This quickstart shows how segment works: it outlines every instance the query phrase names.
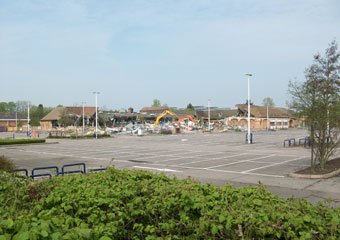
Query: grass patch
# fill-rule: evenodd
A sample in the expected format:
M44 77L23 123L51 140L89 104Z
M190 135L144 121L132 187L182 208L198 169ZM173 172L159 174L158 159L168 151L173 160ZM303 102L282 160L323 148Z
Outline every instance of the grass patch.
M4 156L0 156L0 171L13 172L15 171L16 167L11 160L10 160Z
M0 139L0 145L7 145L18 144L22 144L39 143L43 143L47 140L43 139Z
M81 136L83 135L77 136L73 135L69 136L57 136L49 135L48 138L53 139L84 139L95 138L95 135L87 135ZM109 137L111 136L108 134L98 134L98 138Z
M19 178L9 174L0 174L0 239L97 239L101 240L116 239L273 239L340 239L340 208L329 208L321 204L314 206L305 200L284 200L268 192L263 186L257 187L252 186L235 188L230 185L219 187L211 185L203 185L190 179L182 180L144 171L119 170L111 168L104 172L82 175L60 177L35 183L28 179Z

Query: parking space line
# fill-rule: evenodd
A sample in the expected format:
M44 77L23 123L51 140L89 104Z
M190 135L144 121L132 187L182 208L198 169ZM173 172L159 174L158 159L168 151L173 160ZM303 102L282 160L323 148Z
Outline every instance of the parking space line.
M241 163L246 162L254 161L255 160L267 158L271 157L276 156L276 154L272 154L272 155L265 156L251 159L243 160L231 163L220 165L208 167L207 169L211 169L221 167L232 165Z
M200 163L208 161L215 160L227 159L233 157L235 157L243 155L247 155L247 153L243 153L241 154L235 155L222 157L218 158L212 158L204 160L191 162L187 163L177 164L180 165L185 165L197 163Z
M296 161L305 157L299 157L297 158L293 158L295 159L288 160L278 163L271 164L264 166L248 170L241 172L243 173L247 173L261 169L262 169L278 165L293 161Z
M234 171L228 170L214 169L208 168L192 167L186 166L174 165L156 164L158 163L152 164L153 163L148 163L143 165L153 165L165 167L175 167L187 169L202 170L220 172L227 173L231 173L243 175L252 175L257 176L272 177L279 178L283 178L286 176L280 175L265 174L257 173L253 173L251 172L247 173Z

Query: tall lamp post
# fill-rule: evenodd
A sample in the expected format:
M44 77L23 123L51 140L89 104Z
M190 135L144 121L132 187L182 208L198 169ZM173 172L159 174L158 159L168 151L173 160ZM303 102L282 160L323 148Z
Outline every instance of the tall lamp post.
M210 103L211 99L208 99L208 125L209 131L208 129L209 133L211 131L210 122Z
M96 105L96 132L95 130L96 140L98 137L98 106L97 102L98 94L100 94L100 92L93 92L94 95L95 93Z
M81 122L83 122L82 126L83 124L82 129L82 135L84 135L85 131L85 123L84 118L85 120L84 114L85 116L84 111L84 105L87 103L84 101L82 102L83 110L83 115L82 113L83 117L82 115L83 121Z
M28 105L27 108L28 110L27 115L28 113L27 118L27 136L30 136L30 104L28 101Z
M247 76L248 76L248 144L250 144L251 143L250 138L251 138L250 135L250 77L254 75L253 74L247 73L244 74Z

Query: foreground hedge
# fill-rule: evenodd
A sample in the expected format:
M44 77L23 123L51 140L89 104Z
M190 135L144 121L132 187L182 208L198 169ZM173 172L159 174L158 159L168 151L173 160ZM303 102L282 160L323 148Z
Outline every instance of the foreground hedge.
M39 143L44 143L45 141L45 139L0 139L0 145L5 145L18 144L22 144Z
M328 208L321 204L315 207L305 200L293 201L284 200L267 192L264 187L250 187L236 188L229 185L221 187L200 184L189 179L185 180L171 179L162 174L156 175L149 172L121 170L111 168L104 172L85 175L58 177L51 180L39 182L34 184L23 178L16 178L7 172L0 175L0 239L58 239L98 239L102 240L113 239L297 239L340 239L340 209Z

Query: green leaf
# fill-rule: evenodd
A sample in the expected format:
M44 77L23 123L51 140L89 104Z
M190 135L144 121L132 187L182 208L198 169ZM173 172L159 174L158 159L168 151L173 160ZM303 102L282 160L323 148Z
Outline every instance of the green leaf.
M14 223L11 219L9 219L4 221L3 221L1 225L5 228L7 229L11 229L13 227Z
M216 234L218 231L218 229L216 225L212 225L211 233L214 235L216 235Z
M112 240L112 239L106 236L102 236L99 240Z
M47 236L49 235L47 231L43 230L40 232L41 236L45 237L49 237Z
M311 220L310 216L306 215L303 217L303 220L306 222L310 222Z

